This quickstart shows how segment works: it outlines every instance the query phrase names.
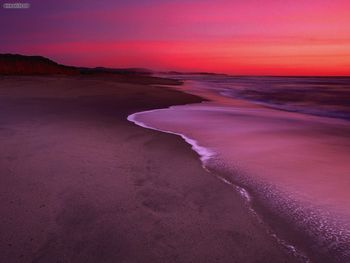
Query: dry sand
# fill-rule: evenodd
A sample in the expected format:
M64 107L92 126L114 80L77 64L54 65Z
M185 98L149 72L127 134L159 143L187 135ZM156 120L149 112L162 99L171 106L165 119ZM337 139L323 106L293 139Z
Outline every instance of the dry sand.
M150 109L166 107L170 105L198 102L199 98L168 89L146 85L149 80L133 81L109 77L1 77L0 82L0 188L0 262L148 262L295 262L294 258L290 255L267 233L263 225L256 220L238 193L203 169L198 157L182 139L176 136L141 128L127 121L127 116L134 112Z

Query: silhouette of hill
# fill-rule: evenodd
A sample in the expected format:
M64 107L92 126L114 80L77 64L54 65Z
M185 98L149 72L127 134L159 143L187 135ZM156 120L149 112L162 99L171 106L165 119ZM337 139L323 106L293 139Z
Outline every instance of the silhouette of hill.
M79 70L77 68L68 66L61 65L47 58L40 56L27 56L15 54L0 54L0 74L5 75L35 75L58 74L65 74L70 75L79 74Z

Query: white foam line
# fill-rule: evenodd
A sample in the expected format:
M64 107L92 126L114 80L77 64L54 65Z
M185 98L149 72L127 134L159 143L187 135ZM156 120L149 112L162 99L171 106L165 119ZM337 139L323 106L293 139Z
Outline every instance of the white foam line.
M159 129L149 126L144 123L140 121L136 120L136 116L141 114L154 112L159 110L148 110L150 111L145 111L132 114L127 117L127 120L134 123L139 126L150 129L167 133L177 135L184 139L188 144L190 144L192 149L200 156L200 160L202 161L203 167L207 170L205 167L205 163L211 158L217 154L213 151L209 149L199 145L197 141L188 137L183 134L170 131L166 130Z
M281 245L291 253L298 259L303 262L307 263L311 263L310 259L306 256L293 245L290 244L283 239L281 238L268 227L266 226L264 221L261 217L253 208L251 204L252 202L252 198L248 191L242 187L238 186L234 184L222 177L215 175L218 179L229 185L235 189L236 189L246 202L248 206L248 208L255 218L263 225L264 225L267 232L270 235L275 239L277 243Z
M160 110L162 109L154 109L156 110L151 110L140 112L135 113L128 116L127 119L129 121L135 123L135 124L144 128L150 129L167 133L177 135L184 139L199 156L202 163L202 167L208 172L211 172L206 168L206 164L212 157L216 156L216 153L210 149L199 145L197 141L188 137L183 134L161 129L155 128L148 125L143 122L136 120L136 116L139 115L147 113L155 112ZM216 176L217 178L227 184L236 188L237 190L248 203L251 201L251 197L248 192L248 191L241 187L239 187L233 184L229 181L222 177L218 176Z
M154 130L163 132L180 136L183 139L189 144L190 144L192 149L199 155L202 165L202 166L206 171L210 173L211 172L207 169L206 164L212 157L216 156L216 153L210 149L199 145L197 141L188 137L183 134L161 129L155 128L148 125L143 122L136 120L136 116L139 115L147 113L155 112L160 110L162 109L154 109L156 110L151 110L140 112L135 113L128 116L127 119L128 121L132 122L141 127ZM251 202L251 197L247 190L241 187L237 186L233 184L229 181L222 177L218 176L216 176L218 179L231 186L236 188L236 189L241 195L245 200L247 203Z
M140 121L136 120L136 115L141 115L145 113L149 113L159 111L162 109L154 109L156 110L151 110L140 112L135 113L128 116L127 120L134 123L139 126L149 129L167 133L177 135L184 139L199 156L203 167L206 171L210 173L210 172L206 167L206 163L213 157L217 155L215 152L208 148L199 145L197 141L188 137L183 134L161 129L155 128L148 125ZM248 191L241 187L236 185L222 177L214 175L219 179L225 183L236 189L247 203L249 209L259 222L265 225L262 219L251 206L252 198ZM309 259L293 245L289 244L284 240L280 238L273 232L267 227L267 232L276 239L276 241L288 250L297 258L302 261L306 263L310 263Z

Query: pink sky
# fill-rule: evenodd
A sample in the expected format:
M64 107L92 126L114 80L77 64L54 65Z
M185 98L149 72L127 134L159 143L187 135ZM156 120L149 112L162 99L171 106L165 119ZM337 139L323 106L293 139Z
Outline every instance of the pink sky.
M1 10L0 23L8 26L0 28L0 52L18 53L47 56L61 63L81 66L144 67L159 70L204 71L236 74L275 75L350 75L350 1L336 0L281 1L277 0L213 1L153 0L145 1L86 1L82 4L65 1L32 1L30 10Z

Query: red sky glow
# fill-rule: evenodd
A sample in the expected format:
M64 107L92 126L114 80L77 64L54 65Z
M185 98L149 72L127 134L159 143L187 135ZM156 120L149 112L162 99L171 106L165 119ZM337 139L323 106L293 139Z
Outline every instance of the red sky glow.
M30 10L0 10L0 52L47 56L60 63L80 66L131 67L143 67L158 70L197 71L218 72L233 74L274 75L350 75L350 1L336 0L281 1L277 0L213 1L154 0L144 1L80 1L65 1L32 1Z

